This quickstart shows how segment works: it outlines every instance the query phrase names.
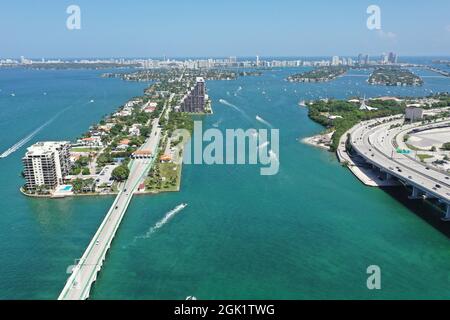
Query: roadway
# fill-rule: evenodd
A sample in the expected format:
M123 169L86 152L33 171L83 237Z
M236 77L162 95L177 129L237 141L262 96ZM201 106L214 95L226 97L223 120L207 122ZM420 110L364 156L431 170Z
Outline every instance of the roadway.
M57 300L86 300L89 296L92 284L94 283L106 257L106 254L111 245L113 239L131 201L134 193L137 189L140 182L144 179L154 162L157 156L161 133L160 122L161 116L151 122L152 128L150 136L140 148L142 150L151 150L152 156L146 159L135 159L130 162L130 174L98 229L81 258L71 271L72 272ZM175 95L172 95L161 114L162 115Z
M351 142L353 149L359 153L367 162L379 168L384 172L391 176L395 176L406 184L416 188L414 192L414 196L420 196L430 198L437 198L450 207L450 192L449 175L445 173L435 170L420 162L403 154L397 154L395 145L393 144L396 134L405 129L400 127L392 128L391 125L402 124L404 120L393 120L389 118L393 121L387 121L384 123L376 125L380 121L376 120L367 121L355 126L351 133ZM416 124L410 127L420 126Z
M117 196L113 204L80 260L73 270L71 275L68 280L58 299L61 300L83 300L88 299L92 283L96 281L97 273L101 268L107 252L123 217L132 198L133 194L142 178L147 171L154 159L135 159L132 163L129 177L124 186Z

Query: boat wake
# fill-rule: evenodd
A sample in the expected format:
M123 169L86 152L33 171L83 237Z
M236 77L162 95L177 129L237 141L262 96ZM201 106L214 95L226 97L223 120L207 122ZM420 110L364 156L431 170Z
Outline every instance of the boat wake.
M7 157L18 150L27 143L37 134L47 126L53 122L59 115L65 111L70 107L64 109L59 112L54 116L39 127L29 134L24 138L20 140L1 154L0 153L0 158L5 158Z
M236 110L240 112L242 112L242 110L240 109L235 105L223 99L220 99L219 102Z
M256 120L271 128L273 128L272 124L271 124L267 121L260 117L261 116L256 115Z
M258 149L262 149L267 147L269 144L269 142L267 141L258 146Z
M243 115L245 119L249 121L250 122L252 122L252 119L242 110L235 105L223 99L220 99L219 102L234 109Z
M184 208L188 205L184 203L179 205L172 210L166 213L165 216L152 227L147 231L145 235L135 237L135 241L139 239L146 239L150 237L153 233L162 227L167 223L178 213L184 209Z
M270 158L278 162L279 161L278 156L273 150L270 150L269 153Z

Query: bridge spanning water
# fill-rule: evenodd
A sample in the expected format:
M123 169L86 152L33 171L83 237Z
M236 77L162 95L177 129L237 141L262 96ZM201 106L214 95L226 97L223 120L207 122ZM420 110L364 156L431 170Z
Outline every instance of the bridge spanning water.
M161 130L159 127L159 119L154 119L152 126L152 131L150 137L141 148L142 151L147 150L152 155L148 158L135 159L131 161L129 177L120 191L97 231L93 237L83 255L74 268L63 289L57 300L83 300L88 299L92 285L96 280L97 274L101 269L107 253L123 218L132 199L134 193L137 189L140 182L145 178L155 161L160 140Z
M154 157L150 159L141 159L133 160L130 172L130 176L125 185L116 198L100 226L95 234L77 265L73 268L72 273L68 279L66 284L59 296L57 300L84 300L88 298L92 284L96 281L97 274L101 269L113 239L130 203L140 181L147 173L154 161Z

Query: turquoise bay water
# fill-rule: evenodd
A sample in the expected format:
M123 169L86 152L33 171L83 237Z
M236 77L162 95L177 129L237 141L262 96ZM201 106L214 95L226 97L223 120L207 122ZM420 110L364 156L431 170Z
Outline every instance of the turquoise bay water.
M60 113L56 118L39 132L23 147L8 157L0 160L0 167L2 204L0 211L0 299L55 299L67 279L66 268L78 258L96 230L113 199L109 197L101 198L66 199L57 201L29 199L20 194L19 188L23 183L20 173L22 169L21 160L26 147L39 140L65 139L73 140L104 115L110 113L133 96L142 94L145 84L126 83L119 80L105 81L97 71L36 71L13 69L1 69L0 75L0 153L15 144Z
M227 82L216 81L208 82L209 93L213 100L214 115L204 119L204 128L266 128L256 120L256 114L280 130L280 172L274 176L260 176L258 166L226 166L184 165L181 192L154 196L137 196L131 204L92 292L92 299L185 299L189 294L201 299L255 299L354 298L449 298L450 244L448 238L420 216L436 216L428 205L416 205L413 212L402 204L403 194L396 198L379 189L365 187L337 163L334 155L299 143L298 139L319 132L323 129L307 118L307 110L297 106L298 100L322 97L342 98L363 93L368 97L387 94L420 95L433 91L448 91L450 82L443 78L427 77L423 88L389 88L368 86L359 71L326 84L292 84L281 80L293 70L276 70L259 77L249 77ZM56 298L66 279L65 268L82 254L113 198L93 198L54 200L33 200L19 195L22 148L1 162L2 186L3 204L0 214L1 259L0 298ZM0 130L10 133L0 139L0 150L6 149L67 106L74 105L29 141L48 139L73 139L104 114L112 111L129 97L140 94L144 85L99 78L96 71L36 71L0 70ZM366 289L366 268L374 263L382 269L382 290L375 292ZM189 205L157 229L149 232L167 213L183 201ZM238 107L243 113L219 102L220 98ZM13 90L17 97L9 96Z

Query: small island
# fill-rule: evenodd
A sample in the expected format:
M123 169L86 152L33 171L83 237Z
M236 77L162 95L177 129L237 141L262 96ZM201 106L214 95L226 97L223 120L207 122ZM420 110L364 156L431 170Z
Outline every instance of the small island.
M348 68L343 66L323 66L325 67L320 67L310 71L303 73L295 74L288 77L286 81L293 82L325 82L333 80L338 77L344 75L348 70Z
M72 69L70 70L79 69L91 69L95 70L112 69L122 69L137 68L141 66L136 63L123 64L119 63L109 62L65 62L64 63L60 62L51 63L47 62L35 62L31 64L25 64L21 66L22 68L38 70L65 70Z
M238 76L236 72L227 70L215 69L201 69L193 71L191 70L186 70L179 68L165 69L155 69L141 70L133 72L115 73L106 73L102 74L102 77L107 78L119 78L126 81L147 82L153 81L166 82L174 81L176 77L182 78L192 76L201 77L207 80L236 80Z
M368 83L372 85L397 86L419 86L423 85L423 81L420 77L413 73L409 70L396 67L381 67L376 69L375 69L368 79Z
M260 71L242 71L238 73L240 77L251 76L261 76L263 73Z

